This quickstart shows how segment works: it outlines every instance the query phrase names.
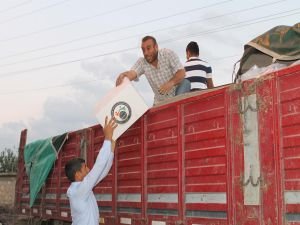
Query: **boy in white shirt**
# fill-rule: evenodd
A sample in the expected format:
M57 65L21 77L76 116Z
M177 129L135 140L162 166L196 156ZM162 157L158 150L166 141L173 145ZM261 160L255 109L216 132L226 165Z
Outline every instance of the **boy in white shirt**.
M72 225L99 225L99 212L97 203L96 199L92 190L108 173L112 165L114 156L114 143L112 143L112 138L114 130L117 126L114 119L112 118L108 121L107 116L105 120L105 125L103 129L105 138L103 145L98 155L95 163L92 169L90 170L85 163L84 159L78 158L73 159L67 162L65 166L65 172L68 179L72 182L70 186L67 191L67 195L69 199L70 203L72 220Z

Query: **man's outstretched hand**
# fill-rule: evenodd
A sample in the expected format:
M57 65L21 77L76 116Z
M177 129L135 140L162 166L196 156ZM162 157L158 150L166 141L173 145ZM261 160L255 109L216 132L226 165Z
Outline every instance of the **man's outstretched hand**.
M105 138L107 140L113 141L112 140L113 133L115 129L118 125L115 121L114 118L110 118L109 122L107 115L105 119L105 124L103 129Z

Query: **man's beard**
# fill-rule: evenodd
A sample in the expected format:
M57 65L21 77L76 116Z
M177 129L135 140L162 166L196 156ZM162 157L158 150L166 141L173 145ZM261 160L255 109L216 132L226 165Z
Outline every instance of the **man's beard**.
M157 60L158 56L158 51L154 53L153 56L154 57L149 58L151 59L145 58L148 63L150 64Z

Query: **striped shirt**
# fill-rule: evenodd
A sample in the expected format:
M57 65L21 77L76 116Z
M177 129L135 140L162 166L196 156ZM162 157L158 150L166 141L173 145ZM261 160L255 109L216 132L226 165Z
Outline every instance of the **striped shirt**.
M137 73L137 77L141 76L144 73L154 93L154 104L155 104L168 98L175 96L175 92L176 86L175 86L167 93L163 95L158 92L159 88L173 77L178 70L183 69L183 67L180 61L178 56L172 51L168 49L158 49L158 63L157 68L148 63L145 58L141 57L138 60L131 69Z
M184 67L186 72L186 76L185 78L189 80L191 83L191 90L194 89L207 89L207 80L208 78L212 78L212 70L210 65L206 62L202 60L197 57L190 57L188 61L185 63Z

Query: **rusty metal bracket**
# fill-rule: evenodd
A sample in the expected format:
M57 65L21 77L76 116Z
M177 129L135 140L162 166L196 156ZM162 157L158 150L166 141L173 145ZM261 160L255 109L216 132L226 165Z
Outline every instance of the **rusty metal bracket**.
M246 182L243 181L244 179L242 181L241 180L242 186L247 186L250 182L252 186L255 187L259 185L262 181L262 177L260 175L257 179L255 183L254 180L254 179L252 175L250 175Z
M242 100L239 100L238 106L239 108L239 112L240 114L244 114L249 110L253 112L257 112L259 108L258 102L256 100L256 106L253 106L249 103L248 96L244 96L243 99L243 103Z

